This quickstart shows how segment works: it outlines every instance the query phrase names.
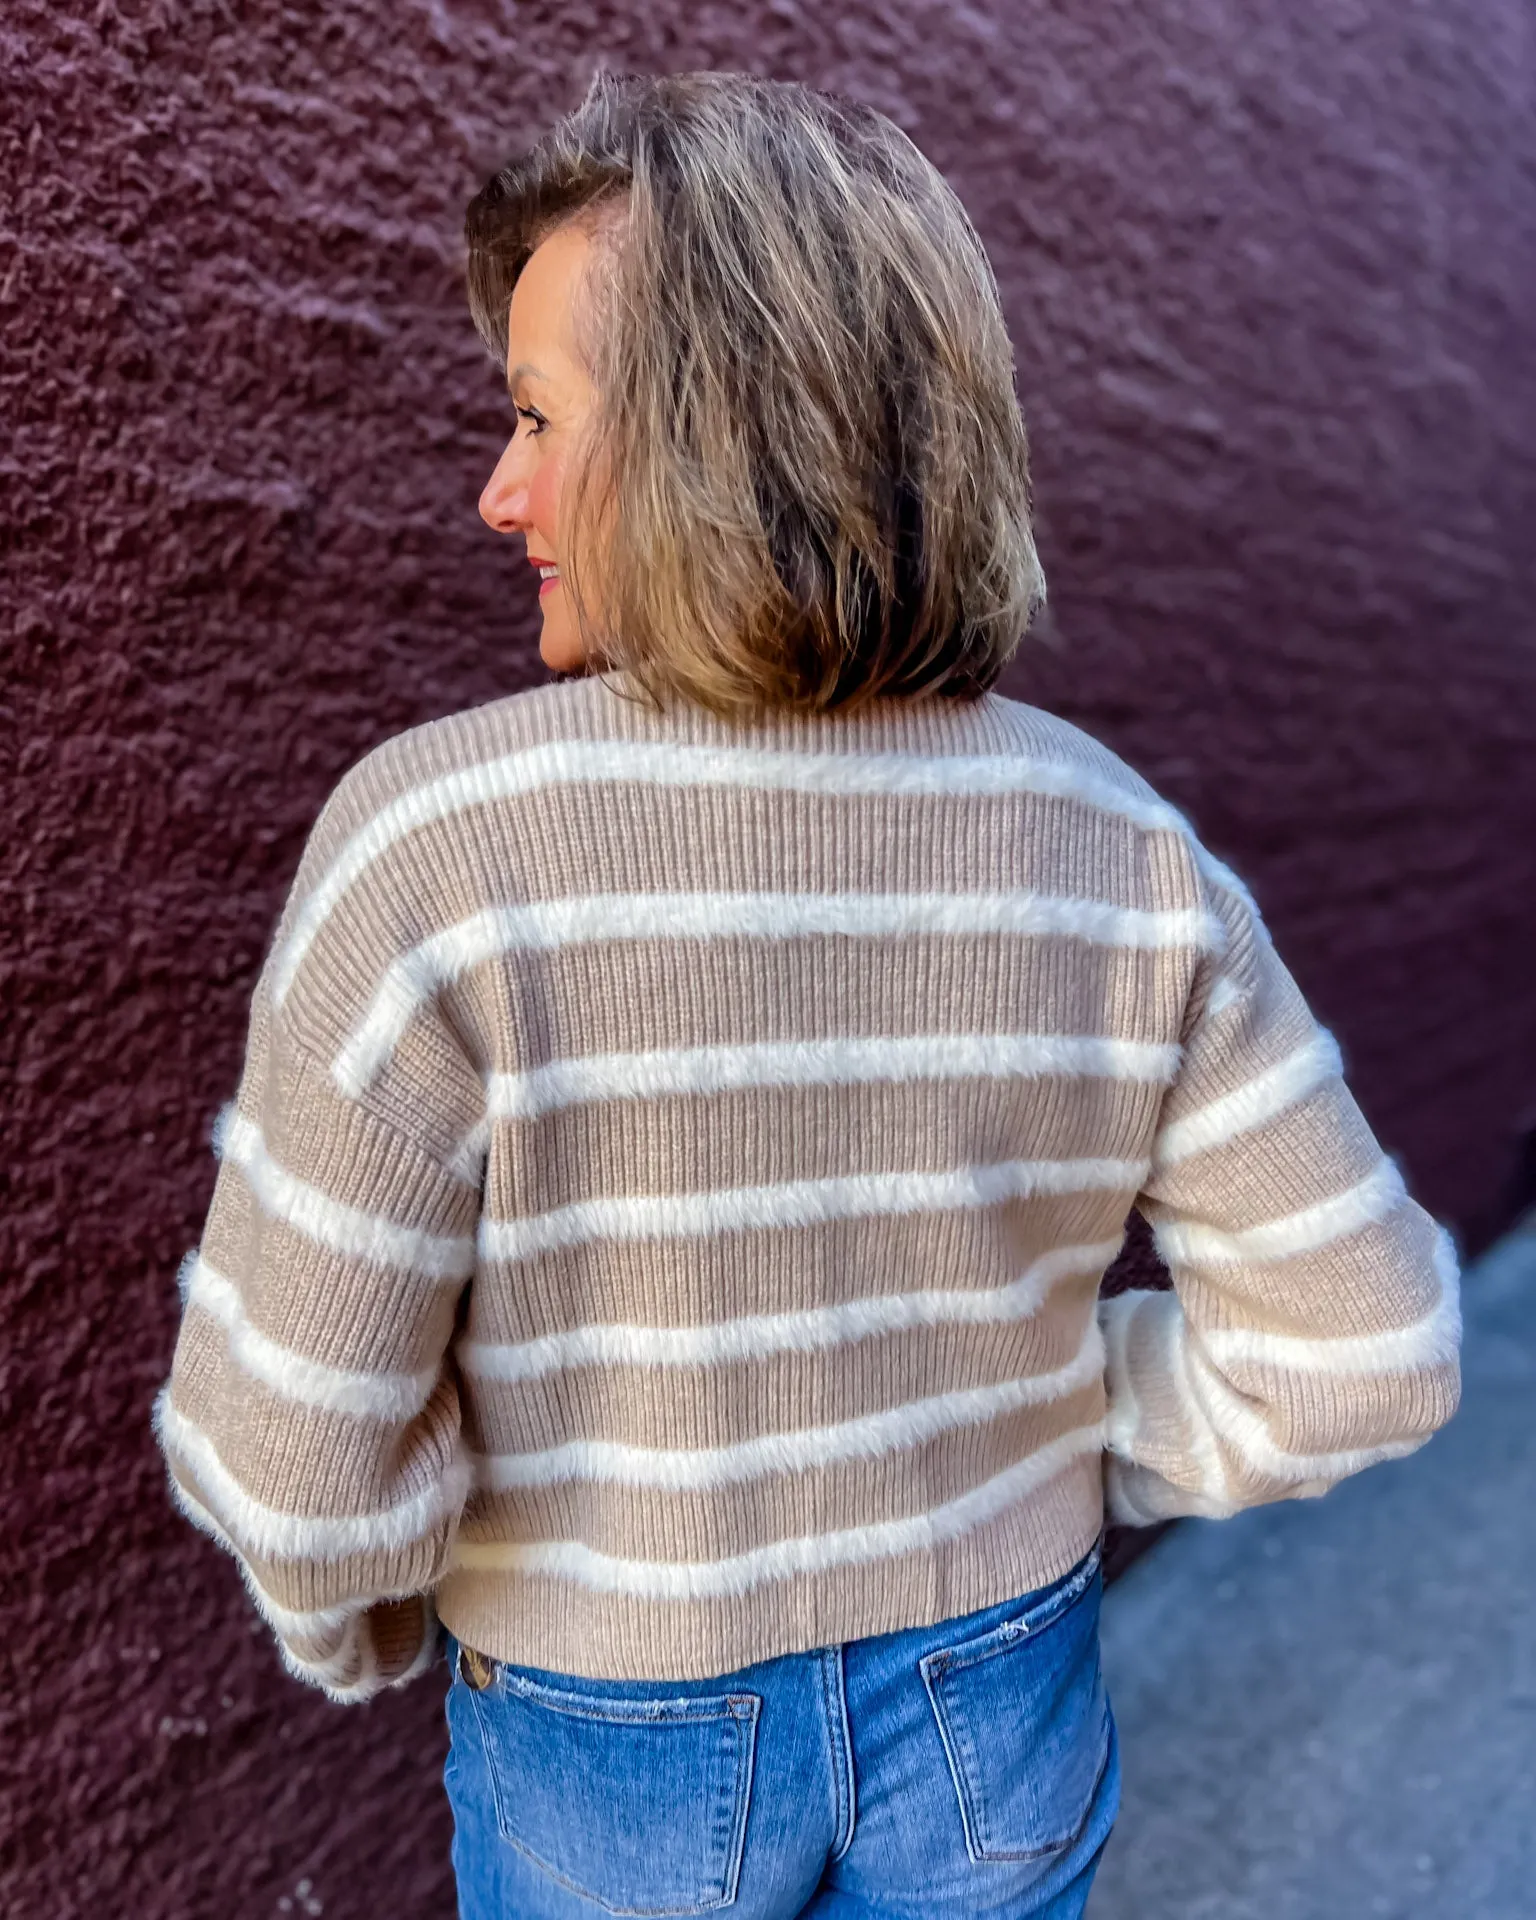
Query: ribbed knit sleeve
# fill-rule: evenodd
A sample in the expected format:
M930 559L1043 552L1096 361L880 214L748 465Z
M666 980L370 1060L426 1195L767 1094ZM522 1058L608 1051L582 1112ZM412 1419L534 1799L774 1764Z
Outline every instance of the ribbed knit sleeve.
M1224 950L1201 963L1188 1012L1182 1067L1165 1099L1140 1206L1174 1280L1174 1292L1132 1291L1099 1304L1107 1351L1106 1502L1112 1519L1140 1525L1188 1513L1218 1518L1267 1501L1321 1494L1355 1470L1412 1452L1453 1415L1459 1400L1459 1281L1450 1236L1411 1198L1344 1084L1338 1047L1315 1021L1246 894L1227 876L1206 881L1211 909L1225 934Z
M218 1178L201 1242L182 1267L183 1315L169 1379L155 1401L154 1423L181 1510L232 1553L292 1672L338 1700L357 1701L410 1679L430 1665L440 1634L431 1596L446 1564L468 1488L458 1387L447 1353L460 1300L473 1267L479 1194L402 1126L399 1088L390 1114L338 1087L327 1029L345 1030L346 983L322 953L280 994L278 962L316 856L311 852L255 995L243 1077L215 1132ZM440 1107L467 1075L424 1076L415 1092L424 1135L458 1123Z

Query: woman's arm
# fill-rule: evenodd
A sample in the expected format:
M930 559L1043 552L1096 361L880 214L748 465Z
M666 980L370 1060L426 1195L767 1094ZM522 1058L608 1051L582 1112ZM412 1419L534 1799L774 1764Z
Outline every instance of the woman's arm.
M182 1266L184 1311L169 1379L155 1402L154 1422L178 1505L233 1555L292 1672L340 1700L362 1700L428 1666L439 1638L430 1596L445 1568L468 1487L456 1377L446 1357L459 1303L473 1269L479 1188L445 1169L432 1145L470 1117L456 1108L476 1079L446 1033L427 1033L417 1059L448 1064L389 1100L353 1097L337 1087L328 1027L344 1033L349 1005L319 960L320 979L299 978L278 1004L271 954L256 993L240 1090L215 1131L220 1168L201 1243ZM420 1111L420 1140L400 1116Z
M1108 1359L1106 1501L1111 1519L1137 1526L1187 1513L1219 1517L1268 1501L1319 1494L1360 1468L1410 1453L1451 1417L1459 1403L1459 1269L1449 1236L1408 1194L1343 1083L1338 1048L1314 1020L1241 887L1208 878L1208 903L1226 931L1225 951L1203 963L1190 1004L1182 1069L1164 1104L1149 1177L1138 1202L1173 1278L1175 1292L1134 1291L1100 1302Z

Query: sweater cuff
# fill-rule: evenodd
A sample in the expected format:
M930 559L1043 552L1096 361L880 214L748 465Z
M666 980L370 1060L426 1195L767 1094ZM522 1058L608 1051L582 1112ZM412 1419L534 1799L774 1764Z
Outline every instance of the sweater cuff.
M418 1594L376 1603L365 1616L364 1627L372 1642L375 1675L380 1686L397 1686L417 1676L430 1663L438 1648L438 1623L429 1596Z
M419 1594L378 1602L353 1616L337 1651L323 1661L298 1653L286 1636L279 1634L279 1644L286 1665L296 1677L320 1688L329 1698L341 1704L363 1704L387 1688L398 1688L421 1676L434 1664L441 1646L441 1629L431 1597Z
M1234 1503L1218 1502L1198 1492L1178 1486L1150 1468L1109 1452L1104 1455L1103 1489L1106 1516L1114 1524L1131 1527L1146 1527L1182 1517L1231 1518L1240 1508Z

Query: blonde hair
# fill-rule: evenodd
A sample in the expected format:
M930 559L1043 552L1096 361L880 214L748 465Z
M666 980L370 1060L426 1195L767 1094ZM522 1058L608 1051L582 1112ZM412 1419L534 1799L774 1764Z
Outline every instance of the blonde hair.
M944 179L895 125L874 110L793 85L730 73L662 77L599 75L578 107L488 181L467 210L469 300L478 332L504 365L511 289L538 243L567 221L590 222L603 238L589 351L597 399L594 452L568 478L563 521L593 527L581 503L597 484L603 493L602 634L582 592L581 540L562 562L588 657L625 670L656 706L670 692L732 720L771 706L826 710L882 696L979 698L1016 650L1045 589L1031 531L1027 444L995 279L973 226Z

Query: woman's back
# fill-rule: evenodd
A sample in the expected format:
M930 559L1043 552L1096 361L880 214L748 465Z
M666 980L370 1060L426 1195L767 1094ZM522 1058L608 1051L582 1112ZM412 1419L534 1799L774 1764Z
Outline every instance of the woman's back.
M1434 1232L1368 1136L1311 1021L1239 887L1137 775L1066 723L1004 698L877 702L851 715L780 716L743 730L694 709L656 715L592 677L553 684L401 736L353 769L317 825L270 957L162 1429L189 1493L210 1507L209 1451L250 1500L309 1520L314 1552L410 1572L458 1638L497 1657L614 1676L694 1675L983 1607L1072 1567L1099 1532L1107 1385L1096 1289L1141 1195L1216 1347L1241 1363L1227 1396L1156 1342L1154 1295L1141 1357L1120 1354L1122 1447L1157 1462L1184 1506L1217 1511L1281 1490L1289 1455L1343 1454L1372 1394L1325 1362L1326 1339L1426 1321ZM1400 1275L1398 1293L1329 1307L1329 1270L1357 1267L1364 1235ZM259 1583L291 1612L313 1587L303 1554L257 1565ZM1437 1364L1430 1344L1371 1361L1375 1379ZM1415 1441L1423 1412L1407 1410L1375 1447ZM1325 1191L1337 1217L1286 1224ZM1348 1469L1309 1457L1292 1480Z

